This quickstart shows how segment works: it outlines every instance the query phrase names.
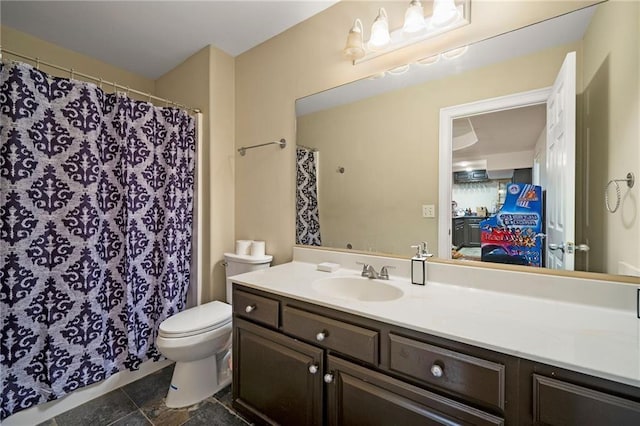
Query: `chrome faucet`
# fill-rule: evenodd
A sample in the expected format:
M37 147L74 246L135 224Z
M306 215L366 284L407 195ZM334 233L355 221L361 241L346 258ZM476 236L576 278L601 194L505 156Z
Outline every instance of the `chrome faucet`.
M388 269L393 269L393 266L383 266L378 274L375 269L372 265L366 263L360 262L355 262L358 264L363 266L362 273L361 271L361 276L371 279L376 279L389 280Z

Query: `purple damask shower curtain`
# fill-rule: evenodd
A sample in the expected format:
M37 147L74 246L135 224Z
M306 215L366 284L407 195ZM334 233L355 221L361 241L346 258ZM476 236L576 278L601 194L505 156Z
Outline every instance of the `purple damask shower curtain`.
M107 94L92 84L50 76L26 64L0 64L0 392L0 419L28 407L57 398L76 389L99 381L124 368L135 369L143 360L160 358L154 343L160 321L184 308L190 275L195 143L195 120L181 109L157 107L116 94Z
M296 146L296 179L297 183L296 200L296 244L322 246L321 238L318 199L317 176L317 158L318 152L302 146Z

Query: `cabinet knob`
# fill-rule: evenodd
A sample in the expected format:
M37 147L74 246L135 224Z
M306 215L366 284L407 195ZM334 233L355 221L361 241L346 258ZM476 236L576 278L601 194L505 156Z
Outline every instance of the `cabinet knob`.
M433 376L438 378L443 376L443 368L441 365L437 364L433 364L431 367L430 371Z
M322 331L316 334L316 340L320 342L323 341L324 341L328 334L326 331Z
M245 312L248 313L250 313L256 309L256 305L247 305L245 308Z
M308 367L308 369L309 373L314 374L316 374L318 371L318 366L317 364L313 364Z
M329 373L325 374L323 379L325 383L332 383L334 378L333 374Z

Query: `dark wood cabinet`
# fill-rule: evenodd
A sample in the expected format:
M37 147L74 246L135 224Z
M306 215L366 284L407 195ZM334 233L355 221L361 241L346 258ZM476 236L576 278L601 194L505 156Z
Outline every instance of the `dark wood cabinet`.
M533 399L534 411L533 419L535 424L554 425L568 425L595 426L599 425L636 426L640 424L640 403L563 381L533 374Z
M248 413L258 421L296 426L303 425L323 425L323 350L253 324L238 318L234 318L234 342L233 397L235 405L241 407L243 412Z
M485 218L473 217L453 218L453 227L452 244L458 248L465 247L480 247L481 243L480 222Z
M329 356L327 366L327 409L329 425L365 425L372 426L401 425L405 426L440 425L504 425L503 419L426 390L333 356Z
M545 425L560 426L581 425L640 425L640 388L630 386L535 362L305 302L234 284L233 371L233 406L257 424L307 425Z
M461 218L453 218L453 231L452 242L454 246L459 247L464 246L465 242L465 220Z
M484 219L480 218L470 218L465 221L466 245L472 247L480 247L481 243L480 222Z

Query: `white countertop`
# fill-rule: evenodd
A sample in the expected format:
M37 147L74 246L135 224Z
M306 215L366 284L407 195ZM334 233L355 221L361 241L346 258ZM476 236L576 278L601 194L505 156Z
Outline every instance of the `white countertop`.
M316 263L296 261L267 269L235 276L232 281L254 288L289 297L457 341L635 386L640 388L640 321L633 310L596 304L578 303L546 297L535 297L515 292L505 292L448 283L430 282L425 286L412 285L402 272L385 282L403 289L404 295L399 299L380 302L365 302L333 298L319 293L311 287L315 280L332 276L360 276L360 270L343 268L331 273L316 271ZM528 274L510 272L513 279L526 281ZM626 297L636 292L636 286L621 287ZM563 278L551 277L556 286L561 287ZM477 279L478 272L468 268Z

